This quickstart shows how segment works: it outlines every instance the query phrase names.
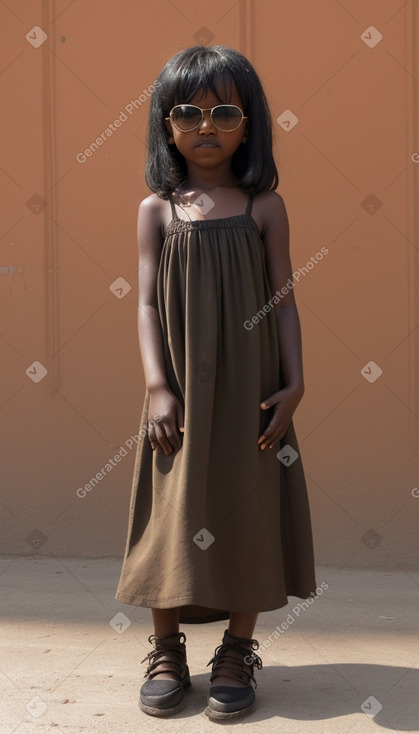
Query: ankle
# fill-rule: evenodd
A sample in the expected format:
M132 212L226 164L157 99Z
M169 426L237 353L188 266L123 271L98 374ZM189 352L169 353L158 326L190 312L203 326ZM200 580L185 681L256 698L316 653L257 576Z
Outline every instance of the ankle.
M161 638L171 635L179 634L179 625L169 626L154 625L154 636Z
M153 624L154 628L154 633L156 637L164 637L170 635L179 633L179 618L180 608L163 609L152 609Z
M248 628L244 628L230 627L229 625L228 632L232 637L237 637L241 639L252 639L253 631L254 630L249 630Z

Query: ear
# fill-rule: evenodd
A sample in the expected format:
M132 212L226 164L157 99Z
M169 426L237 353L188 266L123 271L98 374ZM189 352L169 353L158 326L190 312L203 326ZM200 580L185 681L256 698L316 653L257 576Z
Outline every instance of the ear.
M174 138L172 132L172 125L170 120L166 121L165 119L165 127L168 134L168 144L173 144L174 142Z

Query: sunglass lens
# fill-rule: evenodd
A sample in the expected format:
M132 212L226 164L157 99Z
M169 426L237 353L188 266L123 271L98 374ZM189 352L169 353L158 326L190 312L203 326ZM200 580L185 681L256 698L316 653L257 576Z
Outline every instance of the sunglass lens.
M181 129L186 131L192 129L198 125L201 118L201 114L200 110L191 106L184 105L183 107L182 105L175 108L173 112L173 119L175 124Z
M228 131L236 129L240 124L242 117L242 112L237 106L220 105L213 110L213 122L222 130Z

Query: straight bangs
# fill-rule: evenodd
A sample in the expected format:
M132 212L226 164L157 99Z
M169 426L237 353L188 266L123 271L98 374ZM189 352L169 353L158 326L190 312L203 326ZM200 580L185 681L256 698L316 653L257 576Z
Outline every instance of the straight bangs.
M182 68L177 79L177 85L173 92L172 98L168 100L168 104L167 117L172 107L178 104L189 103L198 92L206 92L211 91L217 98L221 102L229 103L232 95L232 82L236 81L230 71L226 69L225 64L220 64L218 57L214 55L206 57L204 64ZM223 92L221 98L219 95L219 89L221 85ZM239 91L241 87L236 83L236 85ZM245 100L243 98L243 105L246 106Z

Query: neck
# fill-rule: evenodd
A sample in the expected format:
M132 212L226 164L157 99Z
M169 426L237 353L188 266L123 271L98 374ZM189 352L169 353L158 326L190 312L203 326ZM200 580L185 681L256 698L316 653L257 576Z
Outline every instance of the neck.
M179 188L180 192L195 190L208 191L221 187L237 187L238 183L231 170L230 162L228 162L228 167L216 170L196 170L192 167L188 167L188 171L186 179Z

